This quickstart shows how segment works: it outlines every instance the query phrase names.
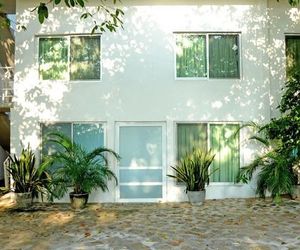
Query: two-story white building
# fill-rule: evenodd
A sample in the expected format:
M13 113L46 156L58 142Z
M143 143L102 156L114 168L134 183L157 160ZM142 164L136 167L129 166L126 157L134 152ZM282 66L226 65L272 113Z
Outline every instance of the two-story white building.
M119 186L110 185L110 192L94 192L89 199L94 202L182 201L186 199L183 186L166 176L179 158L194 146L212 149L217 154L211 169L220 168L211 176L211 183L207 190L207 198L250 197L255 195L255 182L245 185L234 182L238 169L248 163L258 150L247 142L245 131L235 138L231 136L242 123L252 121L266 123L275 115L286 73L286 53L297 53L299 63L300 39L300 10L289 5L287 1L265 0L179 0L173 1L123 0L122 5L125 13L124 28L114 33L90 34L91 28L88 22L80 21L80 13L63 8L52 9L46 22L41 26L31 10L40 1L30 0L17 0L16 9L17 21L27 26L27 30L16 33L14 107L11 111L11 152L19 152L22 144L30 143L39 156L42 135L51 129L59 129L89 149L99 146L105 146L118 152L122 158L119 163L113 163L112 167L119 179ZM88 3L92 7L95 0Z

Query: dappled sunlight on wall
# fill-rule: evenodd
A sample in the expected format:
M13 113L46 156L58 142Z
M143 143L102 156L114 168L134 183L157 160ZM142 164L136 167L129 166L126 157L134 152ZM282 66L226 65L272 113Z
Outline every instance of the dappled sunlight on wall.
M104 103L106 107L110 106L111 111L104 110L105 114L111 116L114 111L134 112L140 108L136 106L137 101L144 105L153 103L154 91L159 86L162 92L168 91L168 95L157 97L162 101L164 97L165 101L164 111L165 117L177 119L181 116L188 116L188 119L205 119L222 120L237 119L244 120L244 113L239 110L231 110L231 105L237 105L250 113L249 119L256 117L257 109L254 105L261 98L260 107L267 103L265 96L257 97L258 92L269 90L262 85L258 85L254 76L251 80L246 78L239 80L213 80L181 83L180 81L173 81L174 77L174 31L223 31L243 31L243 35L256 34L252 41L258 44L258 38L262 33L257 33L261 25L262 19L253 16L255 12L260 18L262 12L259 7L248 5L232 5L224 6L220 5L186 6L171 6L173 11L168 11L170 6L131 6L125 9L126 14L124 24L124 30L120 29L116 34L104 34L102 38L102 54L103 82L111 84L109 88L101 85L101 97L97 99L96 103ZM55 20L51 19L40 28L39 34L52 32L59 33L67 33L66 29L71 28L72 32L86 32L86 28L80 21L76 27L70 26L78 16L77 12L72 13L64 12L67 18L64 22L64 27ZM259 67L261 58L255 58L256 53L246 51L242 61L244 67L248 52L250 60ZM138 97L134 90L130 97L127 90L123 91L129 84L137 91L141 90L140 95L146 98ZM63 96L56 96L54 92L47 93L50 103L57 101ZM77 91L71 93L69 87L64 86L63 93L70 93L72 97L77 97ZM47 107L55 119L55 109ZM88 108L87 104L83 99L78 102ZM247 68L243 69L243 76L248 75ZM57 7L52 14L60 13ZM181 96L181 101L177 101L179 92ZM192 86L191 90L186 89L186 85ZM82 86L73 86L81 90ZM215 112L216 108L219 112L217 117ZM139 76L133 73L139 71ZM200 92L194 92L196 87ZM215 15L218 19L212 20ZM242 49L249 46L243 45ZM86 95L91 90L86 90ZM93 90L98 89L94 85ZM236 20L246 20L241 22ZM254 95L257 100L253 100Z
M251 4L241 5L235 5L234 3L229 5L225 3L221 5L215 4L210 1L208 2L202 2L200 6L199 3L186 5L181 3L177 6L172 6L172 11L170 11L170 5L166 3L161 3L162 7L158 5L154 6L140 6L136 7L139 12L141 17L149 16L155 21L153 26L151 27L156 28L155 24L157 24L162 31L167 32L171 30L176 31L186 31L187 29L190 31L199 31L199 29L193 29L197 24L201 24L201 31L211 31L212 25L218 26L222 26L224 30L239 26L239 22L243 19L245 12L252 8ZM139 27L142 28L142 24L140 23L138 17L132 20L139 24Z
M31 10L40 1L29 1L17 0L17 20L28 28L26 32L18 31L16 42L16 64L14 108L12 112L12 152L20 151L20 142L25 146L28 142L38 152L41 135L40 123L63 122L104 122L106 127L105 134L105 146L116 150L118 142L117 122L162 122L166 124L167 142L167 153L160 147L159 142L148 140L141 155L137 153L128 158L128 167L164 165L171 166L176 162L176 122L229 122L242 123L250 121L265 123L269 121L279 100L280 88L285 78L285 33L300 33L300 15L299 9L288 7L286 1L266 1L256 0L242 1L234 0L210 1L206 0L172 1L124 0L124 29L119 29L114 33L105 33L101 35L101 68L98 73L99 77L87 82L62 80L56 81L51 80L41 81L39 75L38 40L41 35L89 34L92 28L89 24L79 18L81 11L58 7L51 10L49 18L43 25L39 24ZM237 79L217 79L212 77L208 79L176 79L176 43L175 32L231 33L235 35L234 45L239 48L240 56L238 73L233 77L241 76ZM247 140L253 131L244 129L241 133L241 167L250 162L256 154L263 151L258 144ZM186 200L183 186L177 185L165 176L168 196L167 200ZM228 189L221 187L213 195L225 197L227 192L249 194L253 186L243 187L230 183ZM79 65L71 65L71 69L81 75L81 69L92 70L79 60ZM106 201L112 201L116 198L111 192L100 197ZM99 202L99 192L94 192L91 200ZM225 156L229 154L229 148L224 147L219 153ZM133 149L126 146L127 154L132 153ZM208 189L208 197L212 197L210 191L213 187ZM141 141L142 133L135 140ZM50 73L49 69L44 68L45 73ZM170 173L170 168L166 167L166 173ZM137 151L142 149L137 145ZM100 61L95 60L95 65Z
M289 9L287 12L288 15L290 19L293 23L297 23L298 22L299 24L300 18L300 9L296 8L291 8L293 9Z
M278 116L280 112L275 108L278 106L283 87L286 80L286 65L285 42L285 35L290 34L300 34L300 12L298 8L292 8L287 4L283 1L278 2L274 1L269 1L269 14L270 36L270 43L268 49L268 55L270 59L270 78L271 100L271 117Z
M268 73L261 68L268 70L268 62L266 56L266 49L267 47L265 33L267 33L266 26L267 18L263 16L266 12L259 6L251 6L246 5L241 8L238 6L233 6L229 7L225 6L213 6L206 14L202 13L201 17L201 22L206 19L207 13L212 16L216 16L221 13L220 18L229 16L233 18L237 16L241 17L242 22L230 22L229 27L219 25L219 18L213 22L214 29L208 26L206 30L213 31L213 30L220 31L224 30L237 31L242 31L241 42L241 70L242 72L240 80L227 80L229 79L220 80L216 79L192 81L177 81L184 86L179 86L182 90L181 95L188 93L186 97L187 101L177 103L176 107L173 107L173 114L167 117L171 119L177 117L181 114L186 114L187 109L189 119L208 120L248 120L255 119L261 122L268 121L269 117L269 88ZM187 85L194 87L196 84L200 85L197 93L190 93L186 88ZM182 31L190 30L195 31L200 29L192 27L194 26L189 24L188 29L182 23ZM261 116L257 117L258 110L260 110ZM201 13L202 7L196 9ZM199 31L206 31L204 27ZM175 93L174 98L176 97L177 93ZM227 18L227 21L231 18Z
M34 149L38 148L40 141L40 127L39 123L45 121L53 121L58 120L58 112L62 106L70 106L64 102L64 95L71 90L71 84L66 81L40 81L39 78L37 57L38 47L37 38L31 35L57 33L62 26L60 19L55 17L63 10L60 8L55 8L44 25L40 26L37 22L35 15L31 10L33 9L33 4L30 8L26 7L22 13L17 12L17 19L19 23L27 27L27 31L18 30L16 52L18 56L16 60L15 89L14 103L16 112L13 114L12 125L18 127L18 130L13 133L13 143L18 149L20 141L24 145L29 143ZM67 24L74 26L74 18L77 18L78 13L64 11L68 15L67 22L64 18L64 25ZM83 29L84 21L81 26L76 24L77 29ZM12 151L17 151L14 147ZM19 39L21 36L23 40Z
M22 25L27 28L31 26L29 26L30 22L32 22L35 18L34 14L31 10L34 8L26 8L22 10L22 13L17 13L17 23L18 21L20 25Z
M270 118L270 103L277 107L279 91L278 84L284 81L285 69L283 33L295 30L299 22L299 9L285 7L284 15L288 18L289 22L282 22L282 9L270 8L271 16L267 16L267 4L260 1L251 1L241 4L236 1L232 2L224 1L220 2L202 1L203 5L197 5L199 1L190 1L183 3L168 1L159 2L150 7L148 1L129 2L125 8L124 28L112 34L106 33L102 35L101 44L102 80L89 83L70 83L66 81L39 81L37 57L38 47L37 38L32 35L56 34L89 33L92 27L79 19L80 11L57 8L53 9L44 25L40 26L30 11L32 8L26 3L19 1L19 10L23 6L26 10L18 13L18 21L26 25L28 30L17 35L16 81L15 100L16 108L13 116L14 138L13 145L17 147L19 140L29 141L39 137L39 122L60 120L69 121L152 121L246 121L267 122ZM174 32L241 32L241 42L240 46L241 56L241 79L175 80L175 45ZM268 45L268 25L271 25L271 46ZM270 81L269 71L272 77Z

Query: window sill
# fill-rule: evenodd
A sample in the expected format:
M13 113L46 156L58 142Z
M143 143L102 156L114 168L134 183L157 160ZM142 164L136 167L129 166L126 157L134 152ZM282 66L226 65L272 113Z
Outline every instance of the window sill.
M226 182L210 182L210 185L209 183L208 187L211 186L232 186L237 187L247 185L247 184L242 183ZM183 183L176 182L176 184L175 182L176 186L183 187L186 185Z
M226 182L210 182L209 186L243 186L246 185L242 183Z
M68 82L72 84L85 83L103 83L103 80L101 79L97 80L71 80Z
M65 83L75 84L84 83L103 83L103 80L101 79L99 80L75 80L77 81L73 80L38 80L42 83L60 82Z
M202 77L204 78L198 77L175 77L175 81L240 81L243 79L241 78L210 78Z

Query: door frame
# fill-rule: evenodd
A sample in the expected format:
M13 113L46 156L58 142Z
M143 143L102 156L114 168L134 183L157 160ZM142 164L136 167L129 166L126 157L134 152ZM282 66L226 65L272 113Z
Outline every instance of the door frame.
M162 183L161 181L162 189L162 198L146 198L128 199L124 199L120 198L120 182L116 190L116 201L119 202L158 202L165 201L166 197L166 171L167 149L167 139L166 122L150 122L152 121L147 122L143 121L144 122L116 122L115 125L116 130L115 143L115 151L119 153L120 151L120 128L123 127L152 127L150 126L156 127L158 126L162 128L162 164L161 168L159 167L143 167L138 169L162 169ZM120 167L119 162L116 166L116 174L119 181L120 173ZM122 167L122 169L133 169L135 168L126 167Z

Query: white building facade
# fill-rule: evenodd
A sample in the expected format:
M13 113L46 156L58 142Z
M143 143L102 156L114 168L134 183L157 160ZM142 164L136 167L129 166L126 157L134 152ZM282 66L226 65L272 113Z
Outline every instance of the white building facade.
M207 192L207 199L255 196L255 182L246 185L234 182L238 169L249 162L258 151L255 145L248 144L246 132L242 132L235 137L231 136L241 124L251 121L266 123L275 115L286 73L286 41L300 39L300 10L289 6L287 2L274 0L220 1L170 1L124 0L122 4L125 13L124 28L114 33L90 34L91 28L88 22L80 21L80 12L70 11L66 8L54 8L45 24L40 25L30 10L40 2L17 0L17 21L27 26L27 30L16 33L16 60L14 94L14 107L11 112L11 152L19 152L22 145L30 144L39 156L42 150L40 146L42 135L51 129L59 129L89 149L99 146L105 146L118 152L122 158L120 162L110 162L119 180L119 185L115 186L111 183L109 192L95 191L90 198L90 202L130 202L185 201L186 197L183 186L166 175L172 173L170 166L174 166L178 158L194 146L212 149L217 154L212 168L220 168L212 176ZM94 1L88 1L92 8Z

